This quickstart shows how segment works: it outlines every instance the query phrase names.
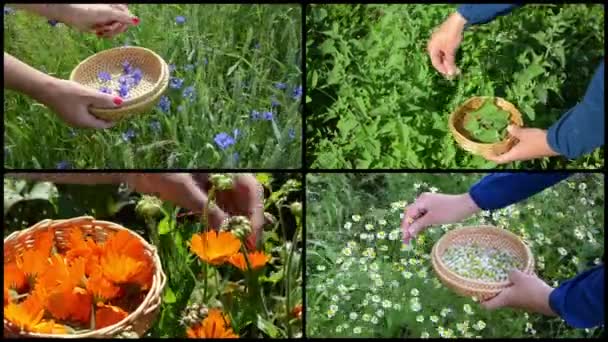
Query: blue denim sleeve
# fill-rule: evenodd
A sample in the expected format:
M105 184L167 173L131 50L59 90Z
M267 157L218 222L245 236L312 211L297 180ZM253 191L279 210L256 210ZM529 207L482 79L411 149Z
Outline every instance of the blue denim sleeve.
M604 62L602 61L595 73L581 102L567 112L547 130L547 141L550 147L555 151L571 159L574 159L580 156L591 152L596 148L604 145L605 118L604 99Z
M571 326L575 328L590 328L605 324L604 281L604 264L596 267L579 274L574 278L563 283L552 292L549 298L549 303L552 309Z
M458 7L457 12L461 14L467 21L467 26L472 25L484 24L489 22L496 18L496 17L508 14L516 8L522 6L522 4L466 4Z
M479 208L486 210L490 210L502 208L523 200L569 177L572 173L562 172L555 172L551 173L494 173L484 177L470 188L469 193L473 200Z

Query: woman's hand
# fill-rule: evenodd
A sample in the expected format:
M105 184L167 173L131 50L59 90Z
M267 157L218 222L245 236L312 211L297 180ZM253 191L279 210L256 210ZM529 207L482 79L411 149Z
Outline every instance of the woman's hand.
M451 15L434 31L428 43L427 48L433 67L439 72L445 76L452 77L457 75L459 71L455 63L455 54L462 40L463 33L466 19L457 12Z
M114 126L115 122L108 122L97 118L88 110L92 107L103 108L115 108L122 104L123 100L119 96L106 94L91 88L86 87L76 82L65 80L55 79L45 92L37 95L36 99L47 106L53 111L65 122L72 127L104 129Z
M510 150L500 155L490 154L484 155L485 158L498 164L503 164L515 161L523 161L560 155L550 147L547 138L547 131L545 130L534 128L524 128L512 125L507 128L509 133L509 134L516 138L518 141Z
M139 24L140 19L131 14L126 4L20 4L15 7L33 12L51 19L56 20L84 32L96 32L98 36L109 38L125 31L130 26Z
M416 199L412 205L406 207L404 216L401 225L403 236L403 242L406 244L421 231L431 225L453 223L463 220L481 210L472 199L468 193L453 195L430 193L424 193Z
M549 296L554 289L534 274L530 275L524 273L516 270L509 274L510 281L514 284L501 292L495 297L481 303L482 307L491 310L504 307L508 307L518 309L522 309L526 311L543 314L549 316L556 316L556 314L551 308L549 304Z

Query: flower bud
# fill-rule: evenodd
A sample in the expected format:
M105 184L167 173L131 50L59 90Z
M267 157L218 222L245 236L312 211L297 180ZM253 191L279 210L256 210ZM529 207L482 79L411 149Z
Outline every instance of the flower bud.
M137 204L135 210L137 214L145 218L150 218L154 219L162 215L162 210L161 210L163 202L158 198L154 196L143 195Z
M290 206L291 213L295 216L297 217L301 217L302 211L302 204L299 202L293 202Z
M209 178L209 180L215 189L219 191L228 190L232 189L233 185L233 179L229 176L225 174L211 174Z
M252 233L251 225L247 217L243 216L233 216L223 221L220 227L220 231L227 231L232 233L233 235L242 240L248 237Z

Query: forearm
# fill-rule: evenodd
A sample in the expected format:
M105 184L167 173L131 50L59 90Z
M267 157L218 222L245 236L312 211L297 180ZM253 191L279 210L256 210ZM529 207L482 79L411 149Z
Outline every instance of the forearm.
M549 128L547 134L547 141L550 147L557 152L571 159L573 159L590 152L604 144L605 129L604 88L604 62L602 62L596 71L589 85L582 102L563 115L560 119Z
M41 16L45 17L49 19L59 19L66 11L70 5L66 4L11 4L11 7L37 14Z
M4 55L4 87L13 90L26 94L41 102L44 102L44 100L49 93L49 88L55 87L58 80L55 78L37 70L5 52Z
M505 207L523 200L565 179L571 175L570 173L563 173L555 172L553 173L497 173L491 174L483 178L471 187L469 194L478 207L484 210L492 210Z
M128 174L124 173L123 174L119 173L6 173L7 177L38 181L46 181L59 184L81 184L85 185L106 184L118 184L128 181Z
M549 303L553 311L565 320L567 324L575 328L591 328L605 324L604 299L604 266L602 265L586 271L563 283L550 294Z

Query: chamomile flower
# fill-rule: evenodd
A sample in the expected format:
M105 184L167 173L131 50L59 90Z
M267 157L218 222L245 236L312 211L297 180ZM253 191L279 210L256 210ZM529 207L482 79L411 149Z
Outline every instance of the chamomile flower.
M420 323L423 323L424 321L424 317L423 315L420 315L416 316L416 321Z
M359 222L361 220L361 216L359 215L352 215L352 217L351 217L354 222Z

